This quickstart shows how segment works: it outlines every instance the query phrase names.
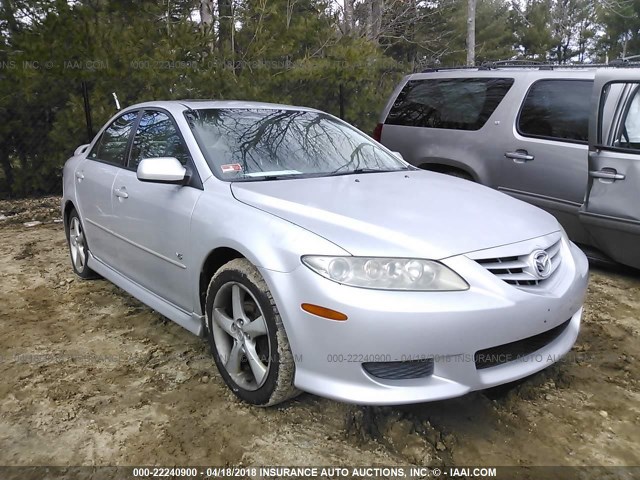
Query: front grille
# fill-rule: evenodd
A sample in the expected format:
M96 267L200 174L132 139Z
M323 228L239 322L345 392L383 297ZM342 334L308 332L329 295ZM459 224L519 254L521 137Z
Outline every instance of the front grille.
M560 325L540 334L510 343L482 350L475 353L474 358L475 364L477 369L483 369L492 367L516 360L531 354L542 348L550 343L561 335L570 323L570 319Z
M552 278L560 265L561 261L561 238L545 249L549 256L551 263L550 273L547 278L541 279L536 273L530 259L532 252L528 252L518 256L478 259L474 260L502 280L511 285L522 287L534 287L542 284Z
M375 377L383 379L400 380L420 378L426 377L433 374L434 366L434 362L432 358L412 361L376 362L367 362L362 364L365 371Z

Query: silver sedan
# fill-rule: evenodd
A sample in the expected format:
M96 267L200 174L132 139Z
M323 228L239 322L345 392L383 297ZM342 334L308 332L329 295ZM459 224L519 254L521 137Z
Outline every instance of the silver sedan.
M303 391L358 404L398 404L444 399L522 378L553 364L569 351L577 338L588 277L587 261L553 217L539 209L474 183L411 167L397 155L339 119L314 109L259 103L210 101L176 101L139 104L126 109L110 120L90 144L79 147L65 165L62 207L73 269L82 278L101 275L193 333L207 338L221 377L239 398L254 405L275 405Z

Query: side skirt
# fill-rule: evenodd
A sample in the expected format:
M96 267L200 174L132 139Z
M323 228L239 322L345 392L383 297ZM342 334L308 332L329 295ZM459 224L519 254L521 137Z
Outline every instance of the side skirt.
M188 330L192 333L201 337L204 336L204 317L193 312L189 313L160 297L154 293L125 277L113 269L96 258L89 252L87 265L93 270L120 288L124 290L149 307Z

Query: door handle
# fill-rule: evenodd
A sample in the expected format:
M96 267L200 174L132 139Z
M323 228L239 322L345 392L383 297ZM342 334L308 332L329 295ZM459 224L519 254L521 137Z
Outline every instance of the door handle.
M516 163L523 163L534 160L534 156L529 154L526 150L519 149L514 152L507 152L504 154L506 158L512 159Z
M114 195L117 197L125 199L129 197L128 193L126 191L125 187L120 187L122 188L118 188L114 189Z
M589 176L596 178L612 180L623 180L627 177L623 174L618 173L612 169L608 170L604 170L593 171L589 171Z
M84 179L84 175L82 171L76 171L75 173L75 177L79 180L80 180Z

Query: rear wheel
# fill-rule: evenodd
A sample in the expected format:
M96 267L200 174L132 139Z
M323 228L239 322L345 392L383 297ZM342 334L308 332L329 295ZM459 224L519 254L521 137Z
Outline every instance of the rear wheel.
M295 367L287 336L274 300L264 280L256 268L247 259L234 259L219 269L211 280L207 291L206 312L209 340L215 363L224 381L239 398L249 403L260 406L271 406L296 396L299 392L293 385Z
M72 266L75 273L82 278L86 279L97 278L97 274L87 266L87 261L89 253L83 226L76 210L74 208L69 215L67 223L67 236Z

